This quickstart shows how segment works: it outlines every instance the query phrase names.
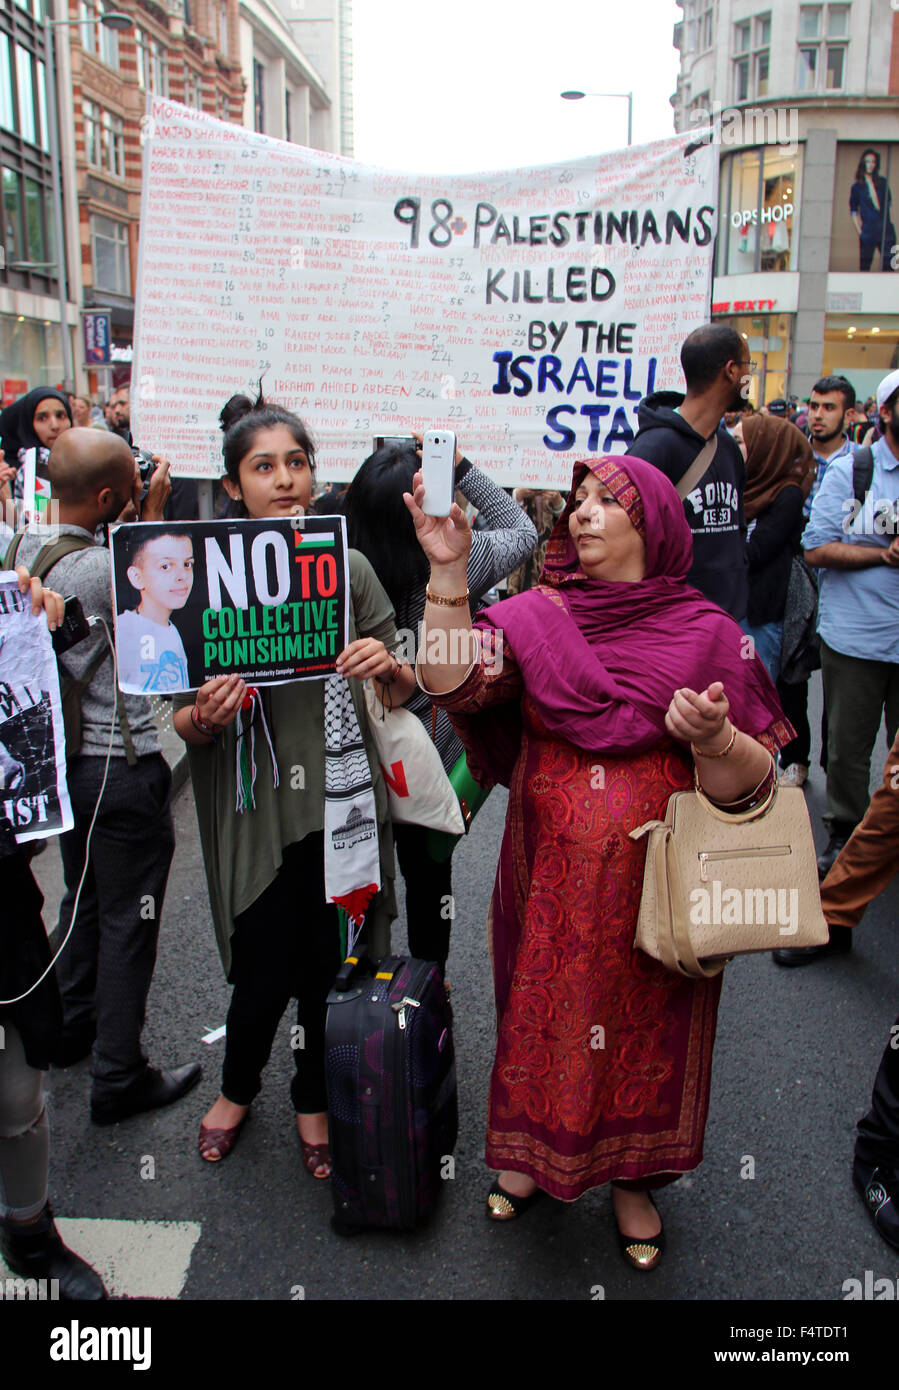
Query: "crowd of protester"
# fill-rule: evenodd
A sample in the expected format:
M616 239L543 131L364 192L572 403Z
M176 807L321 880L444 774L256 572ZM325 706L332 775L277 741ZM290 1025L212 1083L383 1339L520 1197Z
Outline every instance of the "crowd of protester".
M456 501L448 519L423 514L418 439L378 447L348 485L317 486L315 444L305 423L283 406L235 395L221 410L226 514L254 518L311 510L345 516L350 547L348 640L333 680L256 688L222 676L175 700L174 728L186 744L215 933L231 992L220 1094L198 1128L201 1159L220 1163L232 1153L259 1089L277 1027L292 998L304 1037L290 1091L304 1168L316 1179L331 1175L324 1065L325 998L341 959L337 912L326 891L326 713L332 700L363 744L370 770L381 888L366 911L365 935L374 954L387 954L396 911L394 849L405 884L409 952L448 969L452 859L434 859L424 827L392 824L361 682L371 680L384 707L405 705L427 730L448 773L464 752L478 780L511 791L489 925L499 1032L488 1100L487 1163L498 1174L486 1200L491 1220L515 1220L543 1193L568 1201L610 1182L622 1253L635 1269L655 1268L665 1245L654 1193L701 1162L720 979L693 981L674 974L633 947L644 847L629 838L632 817L662 816L669 796L694 781L726 812L753 809L780 785L806 786L811 762L809 676L822 669L828 842L817 860L829 943L774 951L777 964L795 967L851 949L853 927L895 871L896 792L892 773L899 751L899 449L899 371L890 372L861 410L845 377L822 377L805 400L777 398L754 410L747 400L753 371L745 338L722 324L694 331L681 347L685 392L659 391L640 401L637 432L627 454L577 461L568 492L502 489L460 451L455 462ZM196 518L198 490L158 456L143 488L125 386L105 403L39 386L0 413L0 498L7 503L2 548L54 626L65 593L103 622L59 660L61 677L79 687L82 743L66 759L75 827L60 838L65 886L56 937L72 936L42 988L0 1011L0 1253L15 1272L60 1278L64 1298L103 1298L100 1278L61 1243L47 1198L48 1136L41 1072L91 1058L91 1119L103 1126L180 1100L200 1079L199 1063L153 1066L140 1043L174 841L170 779L148 698L117 691L107 637L114 624L106 528L116 521ZM899 1055L887 1047L858 1141L854 1174L881 1234L899 1249ZM49 958L29 855L5 828L0 876L24 930L0 936L0 998L16 998ZM23 463L30 450L57 506L53 521L23 513ZM449 639L440 662L401 643L423 623ZM868 805L871 758L884 719L889 749L883 783ZM259 749L247 795L239 759L253 736ZM675 488L706 449L707 465L682 500ZM603 1050L573 1045L604 1019ZM628 795L596 796L597 756L606 779ZM306 768L305 796L291 795L290 768ZM474 614L502 583L508 596ZM303 945L296 930L296 902L303 901Z

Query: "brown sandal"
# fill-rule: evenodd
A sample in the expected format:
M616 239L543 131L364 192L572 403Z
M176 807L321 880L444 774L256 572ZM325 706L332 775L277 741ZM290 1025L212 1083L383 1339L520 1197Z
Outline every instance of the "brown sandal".
M230 1154L236 1143L241 1130L249 1117L249 1109L235 1126L228 1128L209 1128L201 1123L198 1139L198 1147L201 1158L208 1162L218 1162L223 1160ZM211 1155L214 1149L217 1156Z
M318 1180L325 1180L331 1176L331 1156L328 1142L313 1144L304 1140L299 1136L302 1153L302 1161L307 1171ZM324 1173L317 1173L317 1168L327 1166L328 1171Z

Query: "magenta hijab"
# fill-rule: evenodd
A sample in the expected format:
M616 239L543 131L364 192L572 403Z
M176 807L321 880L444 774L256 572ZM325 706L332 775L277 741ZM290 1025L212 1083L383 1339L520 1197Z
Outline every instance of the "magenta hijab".
M522 674L526 695L548 731L585 751L625 756L646 751L668 736L664 720L675 690L685 687L701 693L714 681L722 681L735 727L753 736L766 734L780 747L794 735L784 718L774 686L746 636L728 614L684 581L692 561L692 537L678 493L665 475L649 463L632 456L590 458L575 465L569 500L551 535L539 587L484 609L473 626L483 631L498 630ZM569 528L577 490L588 469L612 492L643 539L646 555L644 578L636 583L590 579L581 569ZM520 715L507 706L471 716L452 716L480 780L508 784L521 744Z

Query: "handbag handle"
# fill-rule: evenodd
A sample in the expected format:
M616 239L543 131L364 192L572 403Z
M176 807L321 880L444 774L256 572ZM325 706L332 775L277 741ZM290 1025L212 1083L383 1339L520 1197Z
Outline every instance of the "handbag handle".
M699 782L698 771L694 766L694 785L696 793L707 812L723 822L734 824L748 823L763 817L773 806L777 792L776 765L773 755L768 754L771 758L771 786L763 802L758 806L741 813L730 813L715 805L703 790Z
M671 828L666 826L664 834L659 836L656 848L656 882L665 885L666 891L660 895L659 905L658 942L659 952L662 962L667 968L691 979L710 979L721 973L727 964L726 960L717 961L712 965L704 966L697 957L690 940L689 930L681 911L685 902L684 890L674 849Z

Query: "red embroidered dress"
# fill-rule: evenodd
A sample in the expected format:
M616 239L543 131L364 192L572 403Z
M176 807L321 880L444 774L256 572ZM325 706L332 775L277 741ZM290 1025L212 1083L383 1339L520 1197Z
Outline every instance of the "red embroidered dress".
M676 689L704 690L713 679L722 681L734 725L774 750L793 737L763 665L744 653L744 636L729 616L683 581L692 559L691 535L675 488L647 462L629 457L595 459L576 465L569 502L552 535L540 587L485 610L476 623L481 659L457 689L431 698L450 712L477 779L509 785L510 799L489 921L498 1021L497 1051L491 1080L486 1155L491 1168L525 1172L550 1194L568 1201L611 1179L656 1187L701 1163L721 976L697 983L674 974L633 947L647 844L629 840L629 831L664 814L671 793L691 786L692 758L665 730L665 714ZM645 577L633 583L592 579L582 572L567 523L587 467L605 484L645 543Z
M691 767L683 752L670 740L631 759L592 756L548 733L523 689L520 672L506 644L500 674L481 663L458 690L440 701L451 712L475 713L502 702L521 699L524 737L511 785L508 814L488 924L496 982L498 1041L490 1088L486 1157L490 1168L525 1172L551 1195L568 1201L607 1181L689 1171L701 1162L721 976L697 983L678 977L633 947L646 844L629 840L629 830L663 814L671 793L691 786Z

